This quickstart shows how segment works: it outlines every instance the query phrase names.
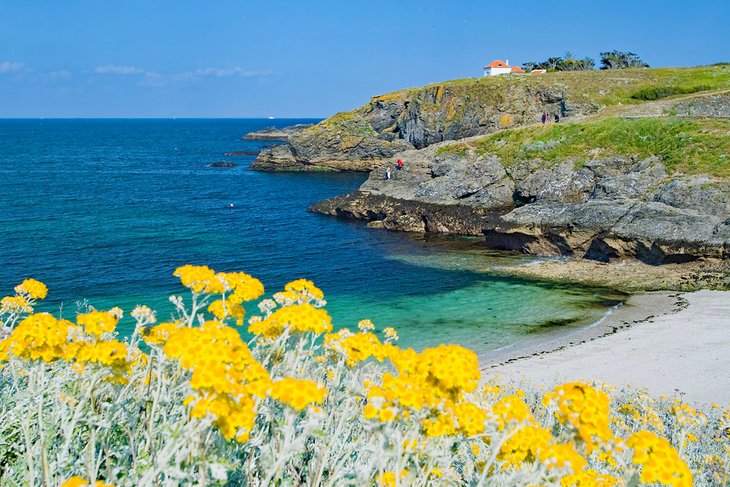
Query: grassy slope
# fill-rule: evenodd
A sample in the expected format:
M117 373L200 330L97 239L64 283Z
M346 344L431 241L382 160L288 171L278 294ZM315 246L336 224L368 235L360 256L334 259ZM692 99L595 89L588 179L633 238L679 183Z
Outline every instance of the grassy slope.
M518 86L541 88L549 88L559 84L564 85L566 92L577 101L591 101L599 105L610 106L618 104L629 104L642 103L641 99L632 98L644 90L663 87L673 87L686 93L698 91L726 89L730 89L730 66L722 65L690 68L659 68L547 73L543 75L511 75L492 77L458 79L430 85L420 88L410 88L379 96L373 97L371 101L387 101L414 98L421 90L442 89L456 95L479 98L483 91L491 91L495 88L505 89Z
M658 155L666 166L669 173L709 174L721 177L730 177L730 120L688 120L665 118L632 119L604 118L581 123L553 124L503 131L469 142L459 142L439 148L438 153L463 154L471 148L479 154L496 154L508 166L521 160L542 159L547 164L572 158L578 165L590 159L612 156L634 156L640 159Z

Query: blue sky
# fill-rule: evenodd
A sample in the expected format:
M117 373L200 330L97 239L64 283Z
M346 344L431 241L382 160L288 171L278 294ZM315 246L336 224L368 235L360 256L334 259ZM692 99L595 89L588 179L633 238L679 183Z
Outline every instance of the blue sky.
M730 0L535 1L531 0L489 1L346 1L266 0L262 1L70 0L0 0L0 117L322 117L366 103L372 95L443 80L481 75L481 66L496 58L508 58L513 65L570 52L598 59L599 52L614 49L635 51L652 66L690 66L730 60Z

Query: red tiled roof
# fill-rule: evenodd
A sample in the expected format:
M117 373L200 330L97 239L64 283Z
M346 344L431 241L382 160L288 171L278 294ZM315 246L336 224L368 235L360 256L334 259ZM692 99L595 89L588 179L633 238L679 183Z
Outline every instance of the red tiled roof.
M487 68L509 68L509 66L504 62L500 60L495 60L484 67Z
M512 66L511 68L511 72L524 73L525 71L521 68L516 66Z

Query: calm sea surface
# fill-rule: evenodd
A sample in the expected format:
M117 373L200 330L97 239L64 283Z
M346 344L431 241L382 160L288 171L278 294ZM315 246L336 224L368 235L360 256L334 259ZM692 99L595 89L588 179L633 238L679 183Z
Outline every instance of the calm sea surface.
M241 135L272 125L283 126L308 120L204 120L0 120L0 295L8 294L23 278L34 277L45 282L50 290L44 309L72 317L81 298L101 310L117 305L127 312L119 330L128 334L132 324L128 315L135 304L146 304L158 310L158 318L167 318L172 310L166 297L183 291L171 272L185 263L205 264L222 271L243 270L261 279L269 292L275 292L290 280L306 276L324 290L336 327L355 327L359 319L371 318L379 328L394 326L400 331L402 345L420 347L453 341L484 352L545 331L587 323L601 316L613 296L599 290L499 278L477 270L525 258L499 256L482 249L479 239L428 239L366 228L363 224L308 213L305 208L315 201L356 189L366 177L361 174L282 174L248 171L254 156L224 156L227 151L256 151L268 142L241 141ZM212 168L208 164L221 161L236 162L234 168ZM249 316L257 308L248 306Z

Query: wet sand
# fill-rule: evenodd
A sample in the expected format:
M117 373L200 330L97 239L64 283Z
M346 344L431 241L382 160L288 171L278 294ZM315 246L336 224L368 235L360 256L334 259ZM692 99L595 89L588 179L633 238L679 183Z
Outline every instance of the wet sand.
M700 405L730 403L730 291L714 291L704 290L690 293L664 292L641 293L631 296L625 304L614 309L600 321L588 327L568 333L482 355L480 359L485 375L498 374L501 378L549 385L577 380L597 380L621 387L628 385L645 389L654 395L676 395L687 401Z

